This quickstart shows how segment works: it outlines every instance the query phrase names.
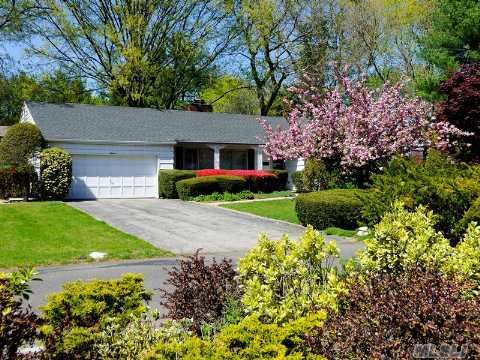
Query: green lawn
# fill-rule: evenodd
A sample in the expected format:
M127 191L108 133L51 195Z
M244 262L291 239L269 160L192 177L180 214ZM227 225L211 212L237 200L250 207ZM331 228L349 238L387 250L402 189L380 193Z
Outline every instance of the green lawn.
M294 199L280 199L282 200L262 201L254 201L246 203L236 203L221 205L223 207L274 219L281 220L297 224L301 224L300 223L295 212L295 203ZM334 235L344 237L355 237L361 240L368 236L360 237L356 237L356 230L348 230L335 227L330 227L323 230L326 235Z
M0 268L11 268L23 265L42 265L68 263L89 260L88 255L92 251L106 252L108 259L118 259L141 258L172 255L171 253L161 250L138 238L124 233L111 227L103 222L98 221L86 214L63 203L57 202L39 202L8 205L0 205Z
M295 212L294 207L294 199L280 199L282 200L263 201L227 204L221 206L223 207L244 212L250 213L261 216L274 219L287 221L293 223L298 224L300 223Z

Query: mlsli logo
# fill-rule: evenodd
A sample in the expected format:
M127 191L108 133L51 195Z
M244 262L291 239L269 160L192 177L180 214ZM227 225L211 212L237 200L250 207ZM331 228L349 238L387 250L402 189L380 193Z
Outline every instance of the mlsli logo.
M456 344L442 344L438 345L430 344L416 344L414 348L413 357L417 359L425 359L429 358L440 359L446 358L447 359L461 359L466 357L468 350L468 345L459 346Z

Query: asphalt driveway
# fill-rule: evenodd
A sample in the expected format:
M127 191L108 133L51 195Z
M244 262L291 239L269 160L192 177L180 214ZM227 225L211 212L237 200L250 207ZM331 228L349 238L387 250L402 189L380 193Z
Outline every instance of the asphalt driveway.
M287 233L295 238L303 232L304 228L298 225L253 216L210 205L175 200L155 199L106 199L93 201L70 202L69 204L112 226L149 242L159 248L169 250L178 255L192 254L201 247L203 255L229 256L235 258L242 256L256 243L259 234L263 232L274 238L278 238Z
M203 249L202 254L208 257L229 257L236 261L241 257L255 244L259 233L265 232L275 239L286 233L295 238L304 231L304 227L237 212L211 205L185 202L177 200L133 199L131 200L106 200L71 202L69 204L123 231L137 236L151 243L155 246L172 251L177 255L193 254L199 247ZM145 277L145 286L155 294L151 305L159 308L160 296L159 288L166 288L164 283L168 276L168 272L178 262L178 258L133 260L117 262L104 262L41 268L39 269L39 276L44 281L32 283L31 305L36 309L46 303L46 295L60 290L63 283L78 280L88 280L94 278L109 279L118 277L125 273L142 273ZM343 258L350 258L363 244L349 239L327 236L329 240L336 239Z

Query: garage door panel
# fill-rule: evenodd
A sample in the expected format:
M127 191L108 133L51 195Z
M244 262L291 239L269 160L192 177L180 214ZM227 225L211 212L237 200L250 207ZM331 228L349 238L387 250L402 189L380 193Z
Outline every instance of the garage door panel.
M123 177L123 186L126 187L131 187L135 184L134 183L133 177Z
M69 195L69 198L76 199L115 198L149 197L157 197L157 183L156 179L157 167L155 158L118 156L82 155L74 155L72 168L73 172L73 180Z

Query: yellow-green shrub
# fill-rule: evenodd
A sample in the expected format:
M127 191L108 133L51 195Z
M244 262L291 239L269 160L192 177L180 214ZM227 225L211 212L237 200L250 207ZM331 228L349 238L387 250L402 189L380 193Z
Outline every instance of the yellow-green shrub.
M401 273L413 266L423 269L435 269L447 274L454 274L466 279L476 282L478 290L480 287L480 228L475 223L471 223L461 242L455 247L451 246L448 240L442 233L435 230L435 215L420 205L413 213L406 210L402 203L398 202L393 205L393 210L387 213L379 224L375 226L374 235L371 239L365 240L366 248L359 256L359 263L364 270L375 273Z
M95 359L99 358L95 345L101 338L101 334L111 318L115 318L119 321L123 319L127 323L131 314L140 315L145 311L145 302L152 297L145 289L142 275L125 274L120 279L110 280L94 280L87 282L79 281L63 285L63 291L49 295L47 304L41 308L45 324L40 329L41 337L45 345L47 354L52 358L71 359Z
M227 326L211 341L206 341L196 337L190 337L183 341L161 342L145 358L149 360L163 359L167 360L185 359L228 359L232 360L257 359L324 359L323 357L311 355L307 351L305 346L303 346L304 336L317 327L321 326L326 317L324 312L318 312L297 320L291 321L283 325L262 323L256 316L245 317L239 324Z
M61 200L68 194L72 179L72 156L62 148L53 148L45 149L41 154L40 168L41 174L41 189L42 197L48 199L54 199Z
M281 323L292 319L296 319L306 315L312 311L326 306L335 307L335 300L338 293L342 291L342 285L337 278L333 263L339 252L335 242L325 243L325 237L309 226L306 231L298 241L291 241L286 234L279 240L271 240L265 234L261 235L257 244L240 260L239 271L241 288L243 292L242 301L247 313L255 315L265 322Z

